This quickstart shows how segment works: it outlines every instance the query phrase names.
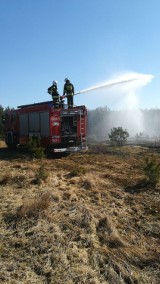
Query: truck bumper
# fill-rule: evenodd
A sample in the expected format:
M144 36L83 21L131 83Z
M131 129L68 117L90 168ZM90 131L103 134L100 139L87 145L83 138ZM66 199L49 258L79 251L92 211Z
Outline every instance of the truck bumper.
M84 150L88 150L88 146L82 146L84 147L79 146L81 147L74 147L60 148L56 148L52 151L55 153L59 153L68 152L69 153L76 152Z

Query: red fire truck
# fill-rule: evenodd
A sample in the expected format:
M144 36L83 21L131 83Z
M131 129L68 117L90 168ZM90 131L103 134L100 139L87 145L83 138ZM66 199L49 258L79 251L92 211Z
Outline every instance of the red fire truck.
M73 108L69 109L64 106L56 108L54 106L53 101L43 102L18 106L16 110L11 110L7 115L5 121L5 140L8 147L22 146L26 146L29 142L30 139L36 139L39 141L40 145L54 152L67 152L76 151L87 148L86 143L86 134L87 114L87 110L84 105L80 106L76 106Z

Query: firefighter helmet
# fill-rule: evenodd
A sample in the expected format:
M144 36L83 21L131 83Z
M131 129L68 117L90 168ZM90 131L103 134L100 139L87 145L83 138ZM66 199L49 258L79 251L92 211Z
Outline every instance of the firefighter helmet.
M68 77L67 79L66 77L64 81L66 82L69 81Z
M56 85L56 87L58 82L57 81L53 81L53 85Z

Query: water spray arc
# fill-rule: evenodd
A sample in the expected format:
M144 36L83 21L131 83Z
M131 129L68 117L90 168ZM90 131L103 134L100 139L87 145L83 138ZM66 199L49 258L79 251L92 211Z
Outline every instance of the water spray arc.
M115 80L116 81L109 81L103 84L88 88L80 91L74 94L77 95L83 93L85 93L97 90L102 89L113 87L119 85L124 85L126 84L135 82L135 86L136 85L142 86L145 85L151 81L153 77L153 75L141 74L127 74L129 75L124 75L123 78Z
M136 80L138 79L129 79L131 80L126 80L117 82L109 83L104 84L89 88L82 90L74 94L77 95L83 93L84 93L100 89L110 87L117 85L123 84L135 81Z

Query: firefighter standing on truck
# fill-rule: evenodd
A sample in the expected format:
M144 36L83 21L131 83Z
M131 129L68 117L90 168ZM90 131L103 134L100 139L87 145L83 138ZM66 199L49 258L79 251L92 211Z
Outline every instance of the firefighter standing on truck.
M65 81L63 93L63 97L64 97L66 93L67 99L68 108L73 108L73 101L74 91L74 87L73 85L67 77L64 81Z
M54 105L55 108L59 107L59 100L60 96L58 92L58 90L57 83L58 83L57 81L53 81L52 86L51 85L48 89L48 92L52 97Z

